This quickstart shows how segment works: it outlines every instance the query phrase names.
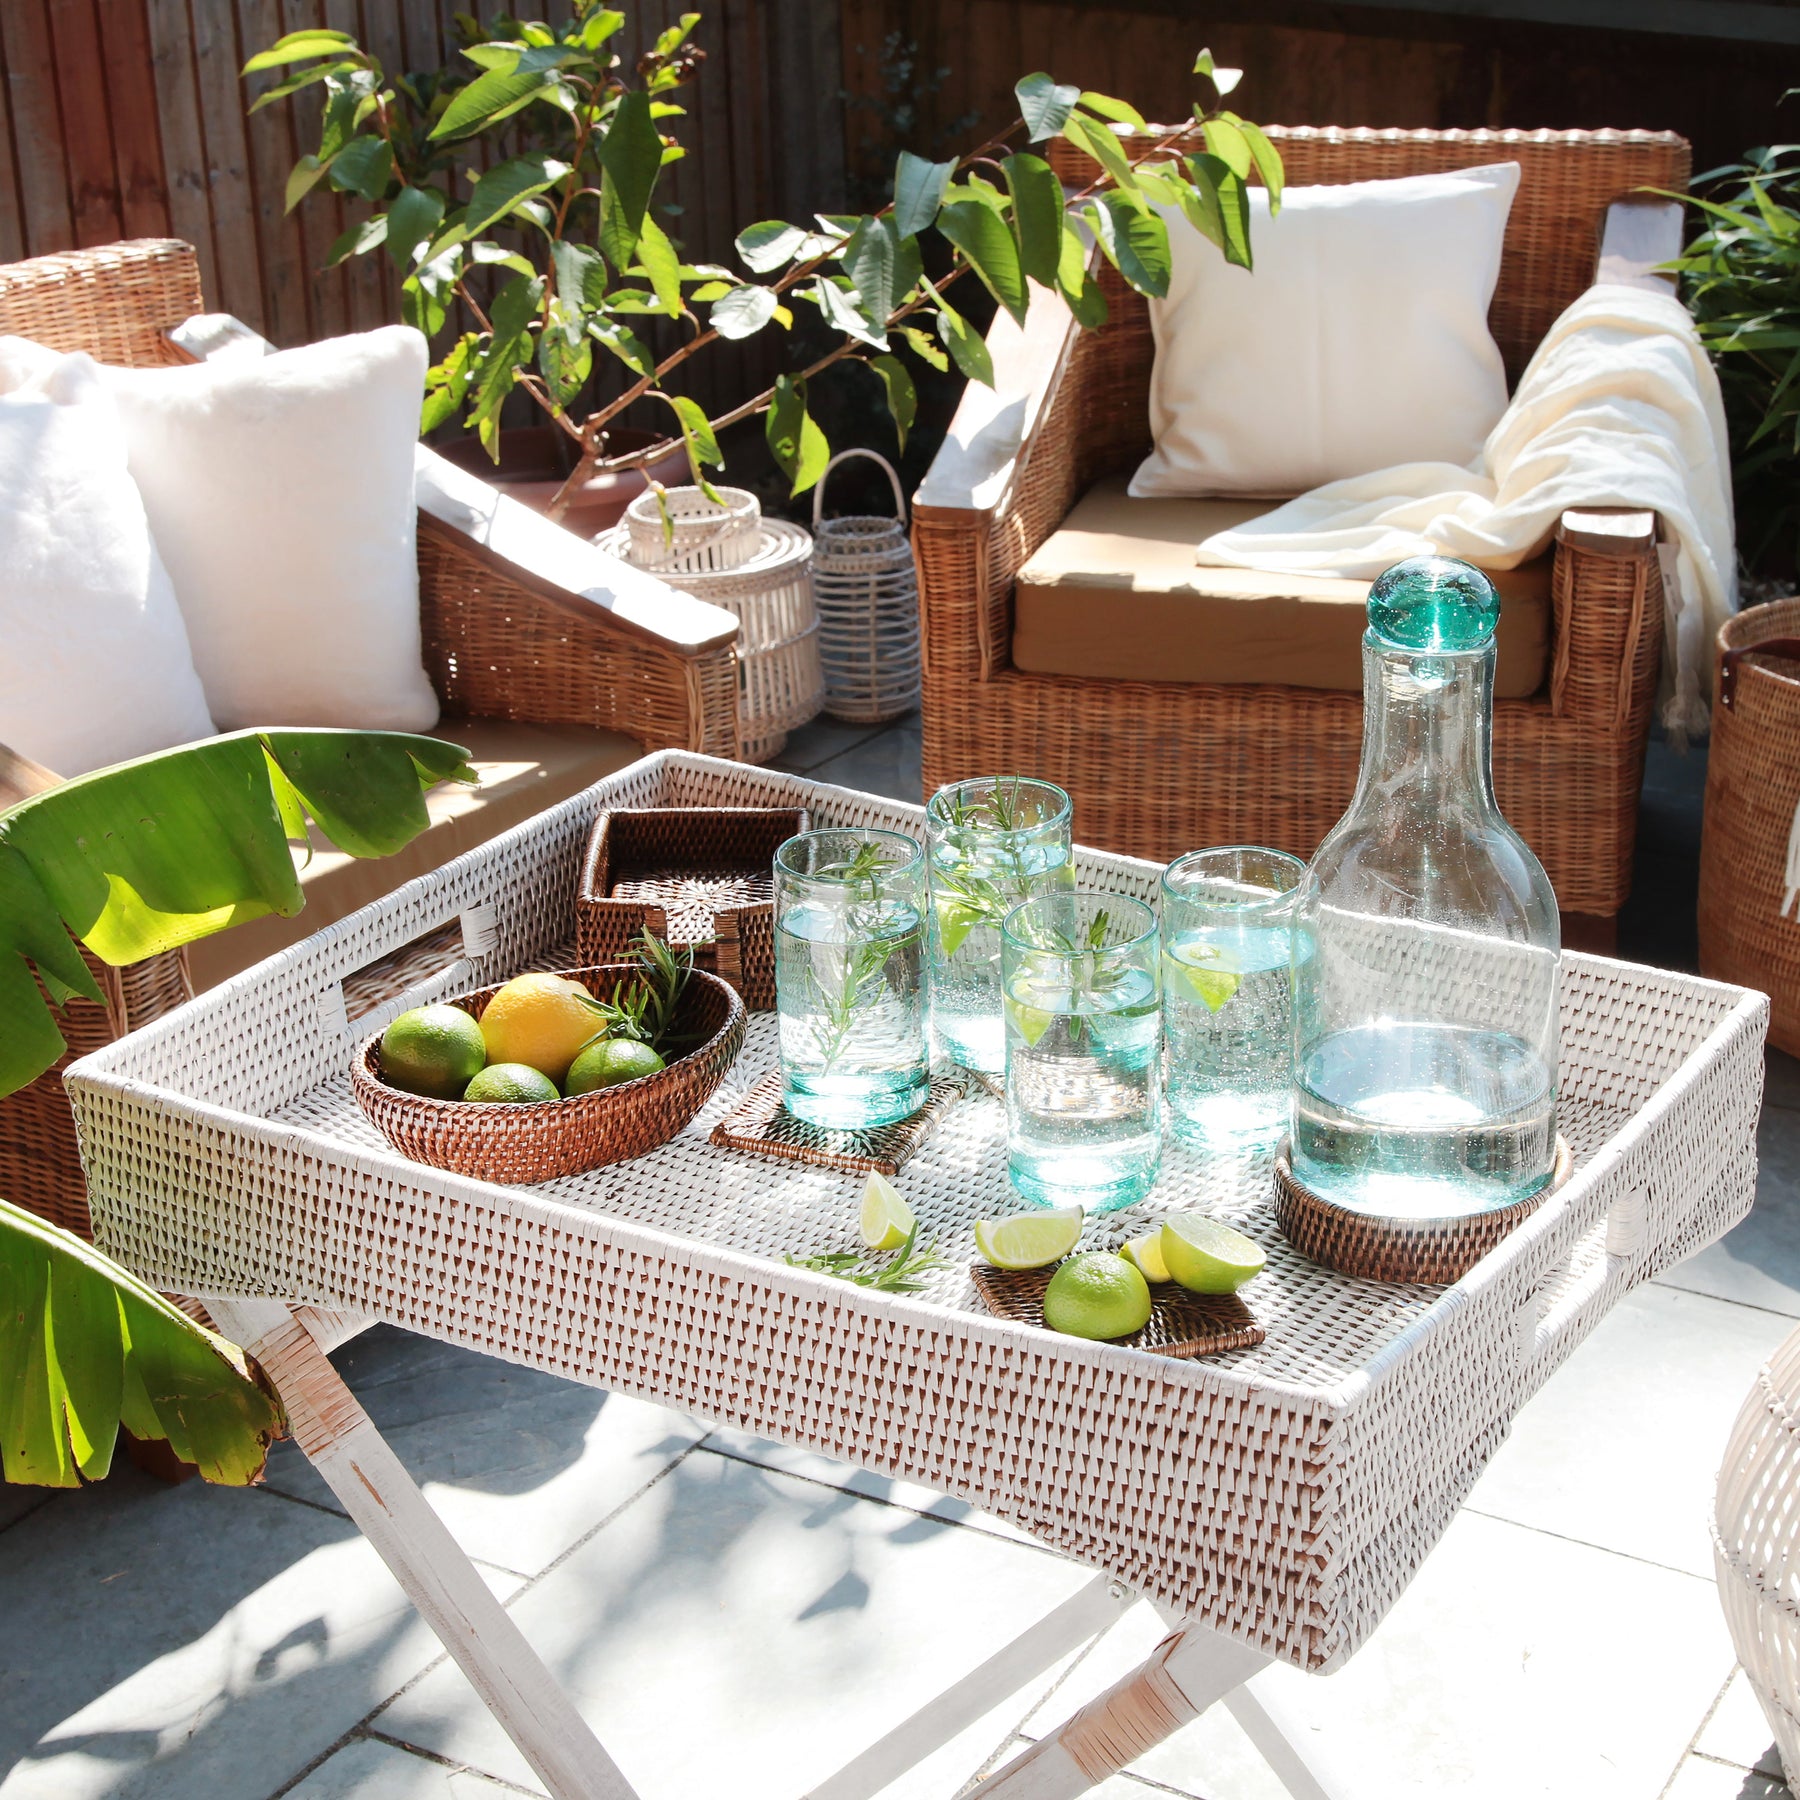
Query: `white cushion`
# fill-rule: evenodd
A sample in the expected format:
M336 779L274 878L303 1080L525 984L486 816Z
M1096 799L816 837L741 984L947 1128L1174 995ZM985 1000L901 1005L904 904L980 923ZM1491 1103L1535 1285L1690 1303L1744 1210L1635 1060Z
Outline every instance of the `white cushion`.
M1168 297L1149 303L1156 349L1149 401L1154 448L1129 486L1134 496L1293 495L1341 478L1410 462L1471 463L1507 404L1503 360L1486 324L1520 165L1504 164L1396 179L1287 189L1279 215L1270 218L1266 189L1252 189L1252 272L1233 266L1178 212L1161 208L1171 231L1172 273Z
M221 729L281 725L426 730L436 722L439 704L421 663L412 460L428 356L421 334L398 325L268 355L151 370L107 370L152 531L173 580L209 705Z
M59 355L18 339L0 339L0 743L67 777L210 735L214 731L170 580L150 535L142 501L127 469L126 444L112 401L87 355Z

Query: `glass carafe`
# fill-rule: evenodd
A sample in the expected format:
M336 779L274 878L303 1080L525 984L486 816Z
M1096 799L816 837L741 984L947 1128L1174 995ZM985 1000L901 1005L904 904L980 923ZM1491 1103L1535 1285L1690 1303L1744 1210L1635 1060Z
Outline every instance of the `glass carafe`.
M1517 1203L1547 1183L1555 1157L1560 935L1557 902L1540 862L1498 810L1491 775L1492 696L1498 599L1482 572L1449 559L1419 557L1384 572L1371 589L1363 653L1365 691L1362 766L1351 807L1324 840L1306 872L1296 916L1292 1169L1319 1195L1355 1211L1399 1218L1466 1216Z

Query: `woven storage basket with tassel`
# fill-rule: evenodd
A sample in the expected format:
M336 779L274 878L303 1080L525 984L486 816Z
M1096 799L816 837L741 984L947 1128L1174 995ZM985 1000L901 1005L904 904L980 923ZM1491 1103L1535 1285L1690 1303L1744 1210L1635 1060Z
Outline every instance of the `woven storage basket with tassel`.
M881 723L912 711L919 704L920 654L916 567L907 531L905 499L894 467L875 452L853 449L834 455L815 489L813 587L819 619L819 642L825 682L825 710L834 718L853 723ZM827 520L823 516L824 491L831 472L847 458L861 456L875 462L888 477L895 499L895 515L850 515Z
M745 760L762 763L782 750L789 731L819 714L824 692L818 645L818 620L809 579L813 542L803 527L762 517L755 497L743 489L716 487L722 506L694 487L663 490L672 532L667 535L654 490L633 500L622 523L594 540L607 553L654 573L674 587L733 612L739 619L740 751Z
M1800 598L1749 608L1726 622L1718 636L1719 657L1705 797L1698 914L1700 968L1705 975L1765 991L1772 1000L1768 1042L1790 1053L1800 1054Z

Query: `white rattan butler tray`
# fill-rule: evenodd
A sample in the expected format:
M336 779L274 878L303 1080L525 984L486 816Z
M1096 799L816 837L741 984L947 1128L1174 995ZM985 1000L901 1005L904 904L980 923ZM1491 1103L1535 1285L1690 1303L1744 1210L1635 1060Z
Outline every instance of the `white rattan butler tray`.
M276 1379L298 1439L557 1797L628 1796L633 1790L537 1661L333 1372L322 1351L370 1317L680 1408L962 1496L1095 1569L1095 1584L838 1773L795 1771L819 1800L870 1794L1143 1594L1170 1618L1172 1634L1149 1663L980 1787L983 1796L1077 1795L1222 1696L1297 1797L1334 1792L1316 1749L1297 1747L1242 1682L1272 1657L1325 1670L1364 1641L1438 1539L1521 1405L1624 1291L1719 1236L1751 1206L1767 1002L1758 993L1573 953L1565 957L1560 1086L1574 1176L1454 1287L1380 1285L1308 1264L1276 1234L1267 1165L1210 1166L1172 1154L1150 1199L1092 1228L1113 1243L1171 1204L1209 1206L1267 1246L1269 1269L1245 1296L1268 1335L1261 1345L1189 1362L1058 1336L988 1314L968 1277L974 1219L1010 1210L999 1102L971 1091L904 1166L902 1189L950 1264L918 1295L879 1294L786 1265L783 1257L852 1243L860 1175L717 1149L709 1129L775 1061L774 1016L754 1015L744 1053L690 1127L644 1158L524 1189L495 1186L404 1160L365 1121L349 1089L353 1046L404 1007L554 964L572 935L582 852L597 811L638 806L805 805L815 821L922 831L922 809L697 755L657 753L70 1068L98 1242L159 1288L198 1296ZM416 970L418 944L448 944L447 965L353 1019L359 977L374 963ZM1160 870L1142 861L1078 851L1080 883L1153 899Z

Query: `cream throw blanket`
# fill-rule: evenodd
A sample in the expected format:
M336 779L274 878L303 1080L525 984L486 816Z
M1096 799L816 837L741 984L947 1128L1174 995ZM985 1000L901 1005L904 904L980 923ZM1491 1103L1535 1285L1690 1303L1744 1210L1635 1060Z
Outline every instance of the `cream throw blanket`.
M1200 544L1198 562L1270 571L1371 579L1398 560L1435 551L1490 568L1512 568L1541 553L1567 507L1619 506L1656 512L1674 555L1665 555L1665 724L1678 736L1705 734L1708 718L1710 645L1737 602L1727 439L1717 378L1686 311L1673 296L1609 283L1590 288L1557 319L1520 379L1515 395L1473 465L1407 464L1330 483Z

